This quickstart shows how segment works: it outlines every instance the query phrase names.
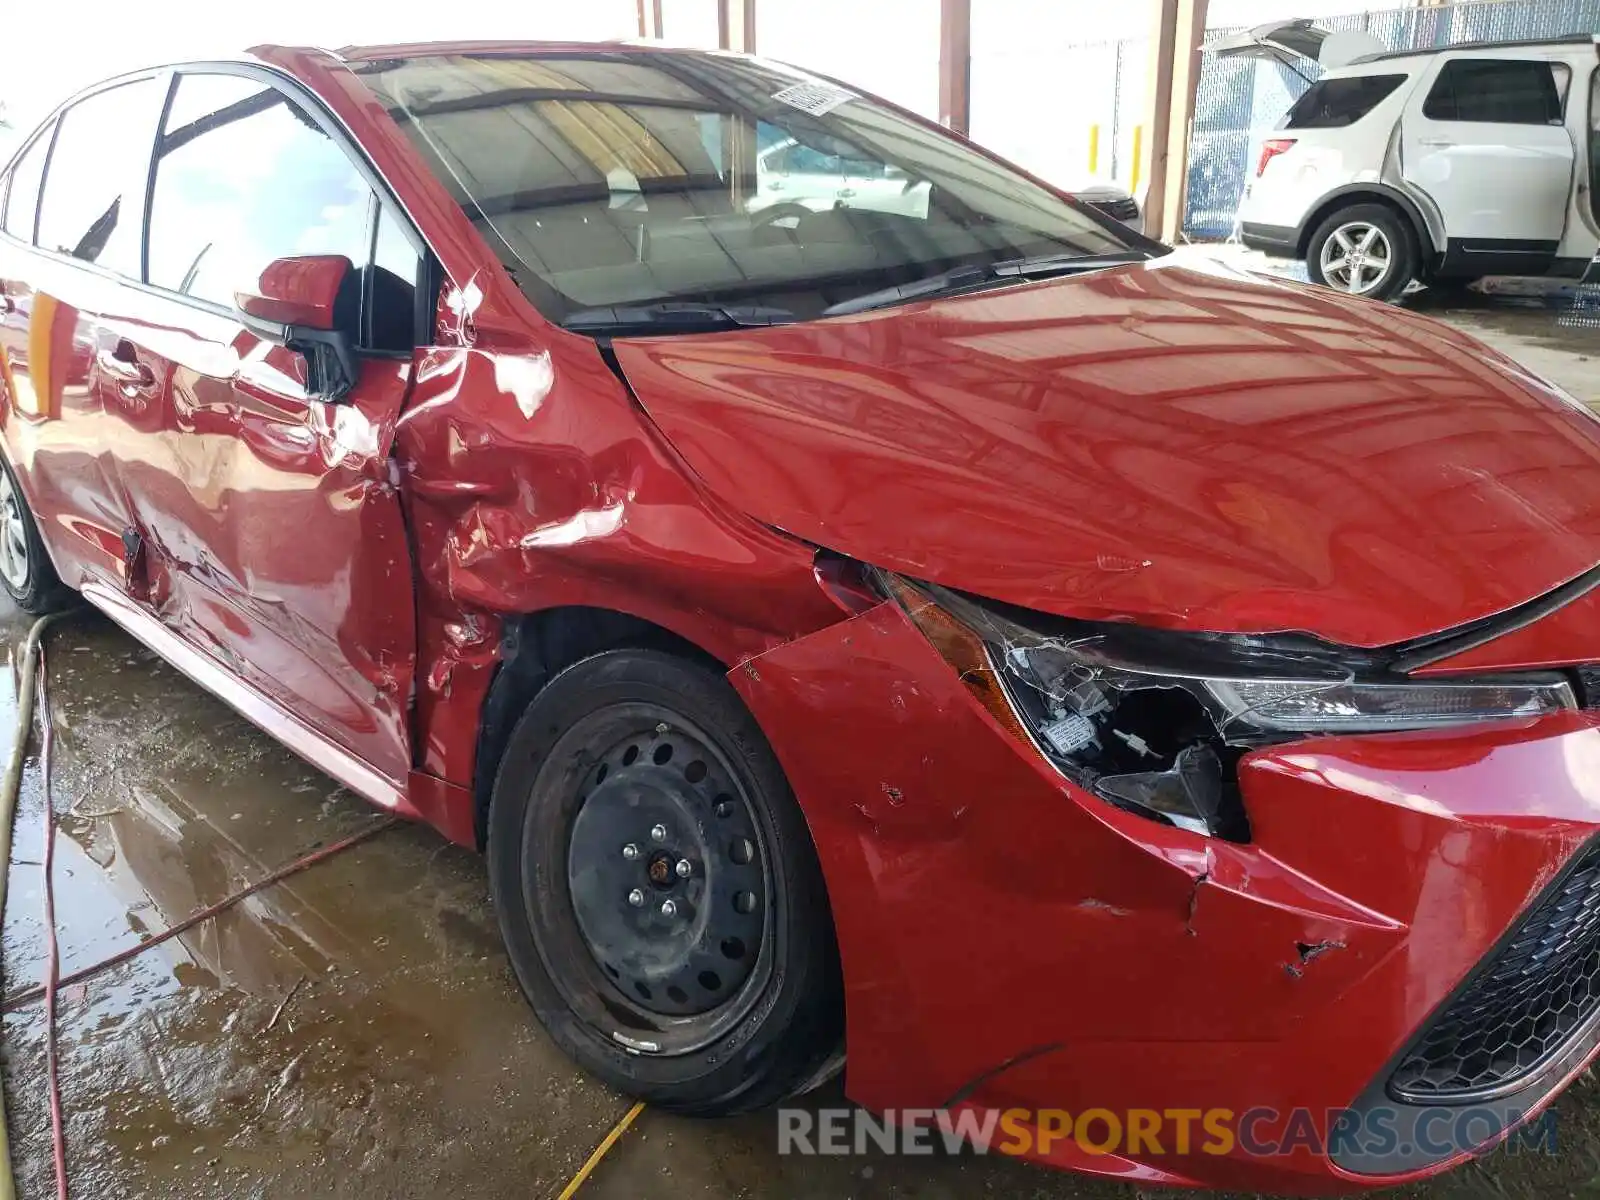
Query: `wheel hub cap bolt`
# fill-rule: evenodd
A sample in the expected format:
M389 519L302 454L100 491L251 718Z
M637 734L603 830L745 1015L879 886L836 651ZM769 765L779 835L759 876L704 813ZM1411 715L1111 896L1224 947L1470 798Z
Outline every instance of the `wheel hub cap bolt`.
M675 901L668 899L662 903L660 912L665 916L670 918L676 915L677 911L677 906Z
M650 830L652 839L657 842L664 842L667 837L667 828L662 824L657 824Z
M692 873L692 864L686 859L681 859L676 863L675 872L678 878L683 879L687 879Z
M635 888L629 892L628 897L629 904L634 907L640 907L644 905L645 897L642 890Z
M628 843L622 849L622 855L625 860L632 861L637 859L640 854L640 849L636 844Z

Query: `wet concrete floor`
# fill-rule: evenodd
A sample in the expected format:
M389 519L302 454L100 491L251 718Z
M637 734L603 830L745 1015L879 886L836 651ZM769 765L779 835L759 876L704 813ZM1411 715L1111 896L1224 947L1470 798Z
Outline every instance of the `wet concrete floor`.
M628 1103L578 1072L537 1028L503 959L480 860L419 828L397 827L267 890L122 966L62 991L57 1019L71 1194L91 1200L292 1197L554 1197ZM94 963L311 850L381 819L372 810L247 724L95 614L83 614L51 635L49 697L57 731L52 800L58 835L54 876L63 973ZM1130 1186L1064 1176L996 1158L779 1157L774 1115L698 1123L647 1111L583 1189L584 1200L650 1197L917 1198L1035 1197L1130 1198ZM1494 1159L1399 1194L1414 1200L1600 1194L1600 1089L1584 1080L1559 1104L1559 1155ZM21 1196L53 1196L42 1007L35 1002L3 1017L0 1056ZM1559 325L1557 311L1480 298L1440 312L1600 405L1589 357L1600 331ZM40 860L45 811L35 761L30 761L16 827L0 972L7 997L41 980L44 957ZM14 735L15 651L28 622L0 599L0 756ZM841 1104L835 1088L812 1103Z

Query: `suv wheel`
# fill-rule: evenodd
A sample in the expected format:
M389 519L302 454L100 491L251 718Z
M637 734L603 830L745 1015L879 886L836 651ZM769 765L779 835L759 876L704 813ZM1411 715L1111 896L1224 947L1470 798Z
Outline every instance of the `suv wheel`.
M609 649L563 670L534 698L513 732L498 771L488 823L488 868L497 915L515 973L536 1014L556 1043L588 1071L622 1092L681 1113L716 1116L770 1105L802 1090L821 1076L842 1043L842 998L830 910L809 832L770 746L732 688L717 671L657 650Z
M1415 236L1406 219L1388 207L1377 204L1361 204L1342 209L1329 216L1314 232L1307 253L1307 270L1312 281L1344 293L1389 301L1401 295L1416 275L1418 260Z

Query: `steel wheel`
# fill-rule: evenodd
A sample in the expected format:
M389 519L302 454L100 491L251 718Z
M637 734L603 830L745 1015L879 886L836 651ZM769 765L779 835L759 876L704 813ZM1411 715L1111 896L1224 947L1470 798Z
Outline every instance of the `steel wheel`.
M533 695L504 747L487 818L486 852L497 915L517 980L552 1039L588 1070L623 1092L681 1114L728 1115L774 1104L823 1078L843 1045L843 1000L830 908L809 830L770 745L726 677L712 665L652 648L615 646L563 668Z
M564 741L599 751L581 754L586 768L576 783L577 802L566 845L565 870L572 914L583 945L568 948L568 978L587 976L586 987L564 989L576 1013L632 1049L661 1054L688 1053L720 1037L745 1014L773 968L766 939L771 896L767 850L744 789L703 734L678 714L652 705L629 704L600 711L572 727ZM628 1013L634 1034L616 1029L621 1013ZM537 857L541 849L529 845L524 852Z
M1321 272L1329 285L1354 295L1366 295L1378 290L1390 271L1395 252L1385 231L1375 224L1357 220L1337 227L1322 246L1320 257Z
M30 558L25 520L21 500L7 472L0 472L0 574L13 593L24 593L27 589L30 576Z

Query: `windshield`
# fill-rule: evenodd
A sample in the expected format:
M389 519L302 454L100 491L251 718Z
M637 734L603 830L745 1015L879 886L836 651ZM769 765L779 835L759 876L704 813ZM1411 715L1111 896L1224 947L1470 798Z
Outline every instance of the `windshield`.
M835 303L954 269L1029 258L1161 252L1163 248L1107 218L1091 213L947 134L867 97L775 64L719 54L608 49L578 54L446 55L384 60L355 66L541 311L557 323L610 306L690 303L755 308L794 319L813 318Z

